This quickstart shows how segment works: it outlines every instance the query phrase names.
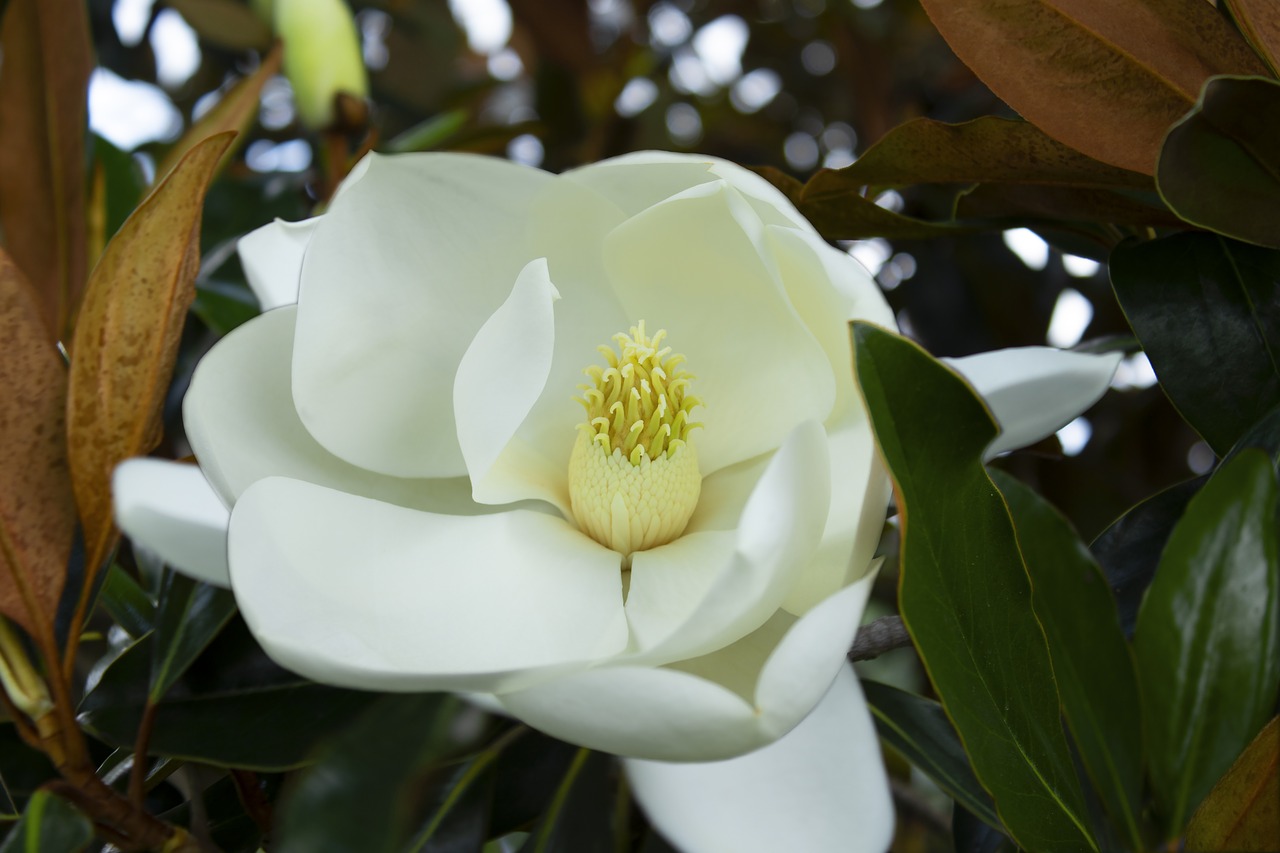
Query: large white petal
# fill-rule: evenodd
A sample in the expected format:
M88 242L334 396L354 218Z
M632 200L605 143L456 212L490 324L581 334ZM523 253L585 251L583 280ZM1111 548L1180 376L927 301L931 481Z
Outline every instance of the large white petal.
M230 514L197 466L154 459L137 458L127 460L116 467L112 477L113 504L118 525L137 545L149 549L170 566L192 577L223 587L230 586L227 562L227 536Z
M798 618L780 612L754 632L731 645L708 655L660 668L607 664L523 690L497 695L496 700L520 719L554 736L600 750L621 755L667 761L712 761L739 755L773 741L795 726L823 695L845 659L872 581L871 574Z
M353 464L393 476L448 477L466 474L455 430L452 389L458 363L479 328L509 294L520 271L533 256L526 255L525 235L538 193L556 179L549 174L492 158L438 154L371 157L361 180L345 189L321 220L304 258L293 371L293 396L303 423L322 446Z
M751 754L721 762L698 764L674 764L631 759L624 762L633 790L653 825L680 850L691 853L732 850L736 853L773 853L787 849L809 853L883 853L889 846L896 826L888 782L874 728L853 668L845 665L818 707L786 737Z
M263 648L283 666L321 682L366 689L490 691L513 688L614 655L626 645L619 556L579 533L560 518L523 509L472 518L423 513L281 477L259 481L241 496L233 511L229 539L232 584L244 617Z
M304 428L292 404L290 382L296 307L288 306L261 315L231 332L199 362L184 400L184 422L188 438L206 476L229 507L255 481L270 476L285 476L418 509L459 514L489 511L471 500L469 483L465 477L446 479L407 479L376 474L335 457L317 443Z
M669 332L668 345L688 357L688 368L697 378L690 387L706 405L693 415L706 426L693 434L703 475L778 447L796 424L809 420L824 421L832 411L836 384L826 354L790 304L769 258L762 253L765 227L737 192L720 181L700 186L648 208L613 231L606 240L605 257L613 287L628 314Z
M948 358L942 360L963 376L986 401L1002 430L983 454L988 460L1004 452L1031 444L1051 434L1095 403L1105 393L1122 356L1119 352L1100 355L1072 352L1043 347L1026 347L1000 350L961 358Z
M816 422L809 421L796 428L771 460L751 492L732 535L722 531L694 531L666 546L634 553L626 608L633 635L633 647L637 661L667 662L701 655L722 647L758 628L776 611L815 552L827 515L831 491L826 434Z
M488 504L509 503L540 496L558 506L566 517L570 516L565 467L555 468L521 427L544 390L554 353L555 323L553 304L560 296L550 278L545 258L531 261L520 274L510 296L484 324L461 359L454 385L453 396L459 442L471 480L474 500Z
M278 219L240 238L237 249L248 283L264 312L278 307L296 304L304 252L319 221L318 217L298 222L288 222Z

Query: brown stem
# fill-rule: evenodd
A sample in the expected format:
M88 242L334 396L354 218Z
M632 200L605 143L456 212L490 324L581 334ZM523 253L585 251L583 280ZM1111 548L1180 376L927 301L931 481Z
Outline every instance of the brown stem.
M142 809L145 803L147 770L148 766L147 754L157 712L157 705L148 697L138 729L134 747L133 760L128 788L129 799L138 809Z
M4 707L7 714L13 722L20 737L26 744L36 749L42 749L39 735L29 722L21 710L17 708L4 690L0 690L0 702Z
M252 820L262 833L265 839L272 827L273 815L271 802L262 790L259 778L255 772L244 770L231 770L230 775L241 803Z
M851 661L856 661L872 659L892 650L911 645L911 639L901 618L897 616L885 616L860 627L848 656Z

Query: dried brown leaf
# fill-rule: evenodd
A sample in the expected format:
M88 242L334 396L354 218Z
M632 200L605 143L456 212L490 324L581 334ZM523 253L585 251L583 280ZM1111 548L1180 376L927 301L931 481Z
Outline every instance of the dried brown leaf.
M1168 127L1192 107L1205 80L1214 74L1266 74L1265 66L1213 6L1203 0L1134 0L1118 3L1113 0L922 0L922 5L957 55L1002 99L1053 138L1102 162L1150 175L1154 172L1161 141Z
M1280 75L1280 7L1272 0L1226 0L1226 4L1245 36L1258 52L1268 63L1275 74Z
M86 172L84 149L88 79L92 66L86 8L84 0L11 0L4 16L0 42L4 63L0 79L0 220L12 258L33 285L48 333L56 338L67 334L85 285L87 271L85 194Z
M147 453L159 443L161 407L168 388L186 312L194 296L193 282L199 264L199 233L204 196L219 161L235 135L229 131L201 141L147 197L111 241L93 272L73 341L68 408L68 445L76 499L85 533L87 583L91 583L115 540L109 480L115 465L126 458Z
M0 250L0 396L4 401L0 408L0 548L0 613L14 620L34 636L42 633L40 626L51 626L64 582L76 521L65 439L66 364L50 341L33 291L11 259Z
M1198 851L1234 851L1238 853L1275 850L1280 841L1280 718L1273 718L1243 752L1198 808L1188 825L1186 849Z

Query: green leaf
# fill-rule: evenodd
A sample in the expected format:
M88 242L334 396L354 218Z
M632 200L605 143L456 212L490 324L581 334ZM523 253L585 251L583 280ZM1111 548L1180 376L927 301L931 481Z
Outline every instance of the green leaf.
M99 603L112 619L135 640L155 629L156 619L156 606L147 594L119 564L113 564L109 570L99 596Z
M357 850L373 853L399 850L409 832L413 808L414 780L424 775L442 758L458 747L453 732L461 700L435 694L387 695L318 752L315 764L284 797L277 815L273 849L279 853L340 853Z
M1277 480L1269 457L1249 448L1222 465L1190 503L1169 540L1138 616L1135 645L1145 709L1146 740L1153 788L1170 837L1180 834L1187 818L1273 712L1280 683L1280 567L1277 563Z
M1097 161L1047 136L1040 128L1026 121L986 116L965 123L951 124L924 118L913 119L891 130L850 165L841 169L820 171L808 184L815 189L842 187L853 190L865 185L883 187L927 183L1001 183L1103 188L1118 187L1155 190L1151 177Z
M252 293L247 287L227 282L209 280L198 284L191 310L215 334L223 336L259 314L259 307Z
M1280 254L1208 234L1181 234L1155 241L1123 244L1113 252L1110 264L1111 282L1123 311L1146 352L1166 394L1187 421L1219 455L1225 454L1242 434L1280 400Z
M1140 604L1154 576L1164 545L1191 498L1197 493L1208 478L1201 477L1172 486L1131 508L1099 535L1091 545L1091 552L1103 571L1115 597L1121 626L1127 638L1132 637Z
M0 853L77 853L86 849L93 840L93 829L89 820L65 800L41 789L32 796L22 817L0 847Z
M612 830L613 802L608 781L612 763L612 756L582 748L578 751L556 790L548 809L520 849L520 853L579 853L583 851L609 851L615 849Z
M237 610L232 591L194 580L170 569L162 582L158 605L159 619L152 644L153 662L149 700L156 703L225 626Z
M1280 83L1259 77L1222 77L1213 77L1205 83L1195 107L1168 132L1161 150L1156 175L1159 190L1171 208L1184 220L1231 237L1269 247L1280 246Z
M333 688L308 682L282 669L267 659L238 618L219 636L158 704L148 754L183 759L217 766L264 771L282 771L302 766L319 740L343 728L379 698L379 694ZM111 664L80 705L79 721L88 731L111 746L132 748L151 684L153 634L133 644Z
M1047 186L1030 186L995 184L981 184L961 194L956 200L955 215L957 219L999 219L1028 222L1053 222L1112 223L1147 226L1179 226L1183 223L1163 205L1157 196L1109 189Z
M1240 756L1203 802L1192 818L1187 831L1187 849L1199 851L1264 851L1272 849L1280 837L1280 716L1272 719Z
M981 465L981 454L998 431L989 413L964 382L910 341L865 323L853 323L857 373L879 445L889 467L903 522L899 608L934 684L969 754L975 773L993 795L1002 821L1020 846L1039 851L1097 849L1086 825L1083 799L1062 727L1045 637L1031 609L1031 592L1006 506Z
M1003 832L993 801L974 774L959 738L939 703L879 682L862 680L862 686L881 737L926 774L960 805L989 825Z
M1144 765L1140 695L1132 653L1121 629L1115 603L1102 572L1065 518L1031 489L1003 471L990 472L1009 507L1031 585L1033 609L1045 631L1054 674L1064 710L1082 760L1109 814L1121 827L1132 850L1145 849L1140 822Z

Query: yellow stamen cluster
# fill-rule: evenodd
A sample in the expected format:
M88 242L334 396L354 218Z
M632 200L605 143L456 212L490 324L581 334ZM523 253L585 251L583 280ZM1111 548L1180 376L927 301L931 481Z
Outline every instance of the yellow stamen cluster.
M624 555L669 543L683 532L697 504L702 483L695 450L688 440L690 431L702 424L691 422L688 416L701 401L687 392L692 375L681 369L684 358L661 346L665 331L646 337L643 320L627 334L616 334L617 352L605 345L600 348L608 363L606 367L594 366L585 370L593 384L580 386L588 420L579 425L579 435L569 462L569 488L572 513L584 533Z
M686 392L693 376L679 367L685 362L684 356L672 353L671 347L660 347L667 331L661 329L650 338L645 335L645 324L642 319L628 334L620 333L613 337L618 346L618 352L607 346L598 347L608 366L591 366L584 371L594 382L578 386L584 394L578 400L587 410L587 422L579 426L608 454L619 448L632 465L639 465L644 456L655 459L664 454L669 457L686 444L690 430L702 424L689 421L689 413L702 402Z

